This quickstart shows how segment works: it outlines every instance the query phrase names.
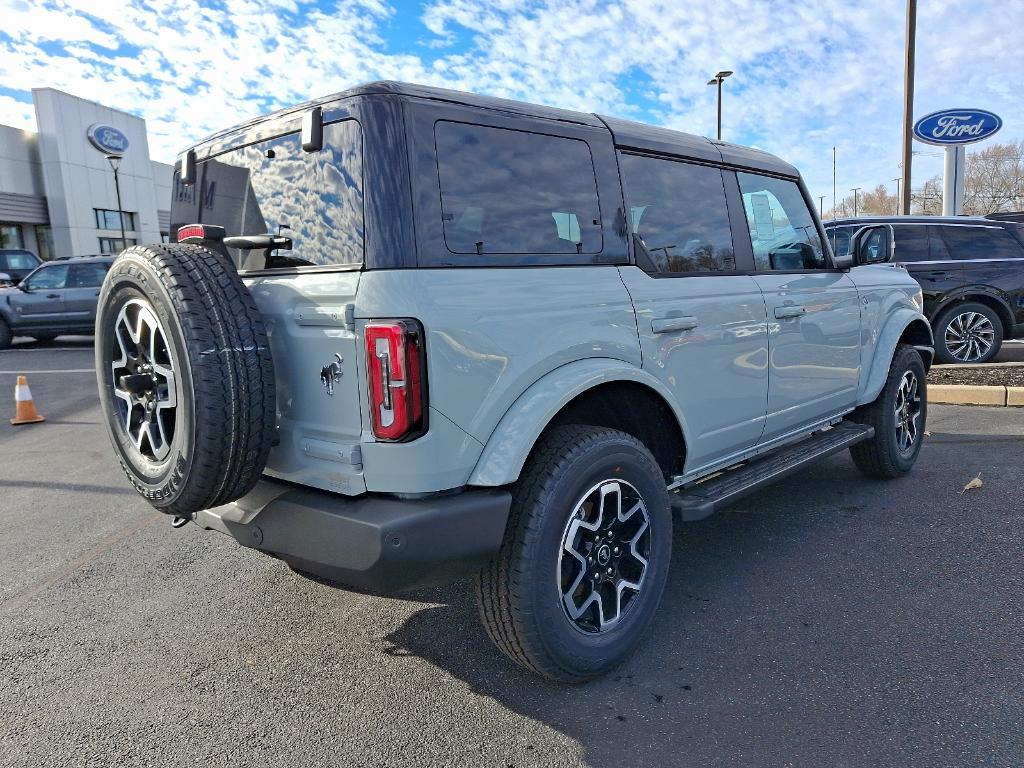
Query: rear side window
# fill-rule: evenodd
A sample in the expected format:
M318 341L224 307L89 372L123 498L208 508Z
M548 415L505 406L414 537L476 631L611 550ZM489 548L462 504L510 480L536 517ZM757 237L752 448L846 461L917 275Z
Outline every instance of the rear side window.
M639 240L655 271L661 273L701 273L735 270L735 257L721 169L636 155L622 154L619 159L629 214L630 230Z
M202 223L225 227L227 235L280 234L292 238L292 249L272 252L230 250L240 271L268 268L313 267L362 264L363 258L364 227L363 216L362 136L358 122L350 120L324 126L324 147L318 152L303 152L298 132L231 150L199 164L197 184L187 185L175 184L171 210L172 237L183 224Z
M927 226L914 225L894 225L895 246L894 261L899 262L914 262L931 260L929 247Z
M792 181L738 171L737 175L742 196L754 253L755 266L757 270L793 271L829 268L815 221L797 183Z
M949 226L938 228L953 259L959 260L980 259L1017 259L1024 258L1024 252L1013 236L1001 228L993 227Z
M580 140L485 126L439 121L435 127L435 134L444 237L449 252L460 254L556 254L599 253L602 249L601 217L593 162L588 145Z
M80 264L71 266L70 275L68 281L68 287L77 288L99 287L102 283L104 279L108 268L107 265L100 263L91 263L89 264Z

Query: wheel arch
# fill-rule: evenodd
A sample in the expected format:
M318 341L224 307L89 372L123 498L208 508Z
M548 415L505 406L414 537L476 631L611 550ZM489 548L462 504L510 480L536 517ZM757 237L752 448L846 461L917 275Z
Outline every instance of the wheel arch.
M901 343L915 347L921 355L926 369L930 368L934 353L934 341L931 327L923 315L910 309L904 308L893 315L882 329L875 347L875 354L861 390L861 394L857 404L862 405L873 402L877 398L885 383L892 360L897 348Z
M1009 338L1014 327L1014 314L1008 302L998 295L985 291L976 286L970 288L947 301L935 313L934 318L936 323L945 314L960 304L971 302L982 304L993 310L999 318L1003 327L1004 338Z
M682 414L667 388L653 376L639 368L618 360L593 359L566 364L551 372L536 382L519 397L504 415L491 435L467 483L476 486L499 486L515 482L538 440L550 429L569 424L585 424L615 428L635 436L651 450L667 477L683 472L686 441L686 425Z

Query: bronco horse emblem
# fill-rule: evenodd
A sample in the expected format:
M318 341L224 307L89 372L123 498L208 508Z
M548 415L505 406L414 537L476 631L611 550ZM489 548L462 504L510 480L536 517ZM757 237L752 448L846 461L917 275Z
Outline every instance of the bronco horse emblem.
M328 396L333 396L335 383L340 381L343 375L341 368L343 362L343 358L340 354L335 353L336 360L325 366L321 369L320 376L320 380L327 392Z

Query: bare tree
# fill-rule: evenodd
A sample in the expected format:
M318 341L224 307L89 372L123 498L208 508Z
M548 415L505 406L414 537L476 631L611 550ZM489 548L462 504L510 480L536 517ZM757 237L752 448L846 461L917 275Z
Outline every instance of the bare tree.
M965 161L964 213L968 215L980 215L1002 211L1024 211L1024 140L1004 144L994 144L980 151L968 154ZM943 179L937 174L912 193L914 212L927 215L938 215L942 213Z

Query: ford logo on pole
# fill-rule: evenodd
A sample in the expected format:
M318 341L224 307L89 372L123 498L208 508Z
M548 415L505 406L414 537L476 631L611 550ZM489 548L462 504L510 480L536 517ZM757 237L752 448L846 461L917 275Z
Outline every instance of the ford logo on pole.
M89 141L99 150L107 154L123 155L127 151L129 144L127 136L121 131L115 127L103 124L95 124L89 127L87 134Z
M916 137L923 142L940 145L963 144L979 141L992 135L1000 129L1002 121L998 116L986 110L974 109L948 109L931 113L923 117L916 122L913 129Z

